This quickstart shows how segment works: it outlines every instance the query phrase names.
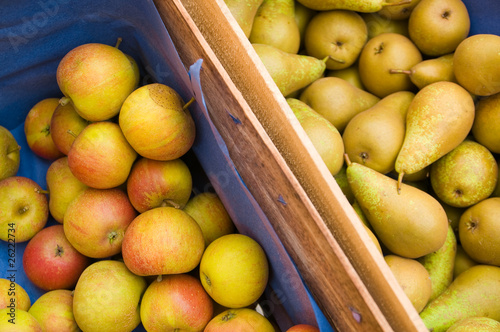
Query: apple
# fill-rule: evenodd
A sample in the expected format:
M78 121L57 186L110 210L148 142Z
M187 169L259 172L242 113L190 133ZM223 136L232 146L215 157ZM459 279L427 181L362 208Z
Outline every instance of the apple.
M46 98L36 103L29 111L25 119L24 126L24 131L28 145L33 152L40 157L49 160L54 160L64 155L57 147L52 139L51 128L51 122L52 116L59 103L59 98Z
M222 236L212 242L204 251L200 264L199 271L200 279L204 288L214 301L229 308L240 308L248 306L258 300L263 293L268 283L269 271L268 261L265 253L262 247L255 240L248 236L243 234L236 233Z
M170 275L160 276L148 286L142 298L140 312L142 324L148 332L161 331L203 331L204 328L213 317L213 302L206 292L198 279L188 274L174 274Z
M55 225L44 228L40 231L28 242L23 254L23 266L25 274L32 283L38 287L46 291L58 289L72 289L83 271L91 262L90 258L77 251L70 243L65 236L63 225Z
M20 147L15 138L10 131L6 128L0 125L0 181L8 177L16 175L19 169L20 163Z
M316 328L318 327L307 324L299 324L295 325L286 330L286 332L320 332L319 328Z
M80 193L85 189L89 187L77 179L69 168L67 155L52 162L46 172L46 178L47 188L49 192L49 212L56 221L62 224L64 219L64 215L70 202Z
M76 178L85 184L90 187L101 189L107 189L116 187L126 182L133 164L137 156L137 154L124 137L120 127L115 123L108 121L97 122L92 123L85 127L75 139L68 154L68 166Z
M48 199L42 188L33 180L27 177L21 176L12 176L0 181L0 239L12 243L16 243L24 242L30 239L38 232L45 227L49 216Z
M58 65L56 72L57 85L65 96L61 101L63 105L71 102L80 116L89 121L102 121L110 119L117 115L123 102L127 97L137 86L137 74L133 64L129 59L118 47L121 41L120 39L115 47L99 43L91 43L80 45L71 50L63 57Z
M75 320L80 328L86 332L122 332L133 331L140 323L140 300L147 287L145 279L130 272L123 262L115 260L101 260L92 264L84 270L78 281L73 293L73 312Z
M8 331L17 332L41 332L43 331L39 322L27 311L22 310L18 309L9 308L0 309L0 331L10 332Z
M63 154L67 155L76 137L90 122L81 117L75 110L72 104L63 105L59 104L54 111L50 124L52 140L56 146Z
M202 231L194 219L182 210L171 207L158 207L139 214L127 228L122 244L122 256L125 264L133 273L143 276L185 273L194 269L199 263L205 248Z
M119 125L128 141L141 156L156 160L171 160L179 158L187 152L194 143L195 135L195 125L187 106L176 91L172 88L166 85L158 83L152 83L140 87L130 94L123 104L119 114Z
M230 234L235 232L236 228L224 205L216 193L208 192L203 192L197 194L190 199L184 208L184 211L188 213L199 225L203 233L205 241L205 246L207 246L216 239L224 235Z
M121 252L125 232L127 228L137 215L137 211L132 206L125 192L117 188L107 189L103 189L87 188L74 198L68 206L63 220L64 232L68 240L73 246L77 250L84 255L93 258L104 258L112 256Z
M229 309L214 317L207 325L204 330L204 332L275 332L275 329L269 320L261 314L253 309L249 308L239 308L235 309Z
M15 277L11 280L4 278L0 278L0 309L13 307L18 309L27 311L31 305L31 301L27 292L22 286L15 282Z
M80 331L73 314L73 296L71 290L61 289L54 289L43 294L36 300L28 311L40 324L44 332Z
M132 168L127 183L127 193L132 204L139 213L141 213L153 208L161 206L171 206L177 208L183 208L190 198L192 189L192 178L190 170L184 161L180 159L165 161L154 160L142 157L138 159Z

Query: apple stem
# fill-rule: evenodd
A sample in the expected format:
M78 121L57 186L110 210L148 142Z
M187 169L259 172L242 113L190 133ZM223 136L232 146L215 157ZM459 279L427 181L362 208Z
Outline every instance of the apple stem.
M69 129L68 131L67 129L67 133L68 133L74 137L75 139L77 136L77 135Z
M48 190L38 189L40 188L35 188L35 192L37 192L39 194L49 194L49 191Z
M65 96L66 97L62 97L59 101L59 104L62 106L66 106L70 101L71 99Z
M404 172L400 172L398 176L397 189L399 195L401 192L401 186L404 174Z
M117 232L113 231L108 235L108 238L111 245L118 236Z
M122 37L118 37L117 40L116 45L115 43L115 48L119 48L120 45L122 41Z
M18 146L11 150L6 153L9 154L20 150L21 148L22 147L18 145Z
M195 100L195 98L193 97L181 108L184 110L186 110Z
M63 246L62 248L61 246L57 244L57 246L55 252L55 256L58 257L62 256L62 255L64 252Z
M167 206L171 206L177 209L181 209L183 207L179 204L178 204L175 202L171 200L166 199L164 200L163 201L161 205L163 207Z
M157 282L161 282L162 280L162 275L161 274L159 275L158 276L156 279Z

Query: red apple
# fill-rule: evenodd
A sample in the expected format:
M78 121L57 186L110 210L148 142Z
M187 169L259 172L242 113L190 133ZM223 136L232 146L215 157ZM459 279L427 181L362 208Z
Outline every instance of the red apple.
M28 311L40 324L44 332L49 332L80 331L74 318L73 311L73 296L71 290L61 289L55 289L47 292L41 295L35 302Z
M20 163L20 147L12 133L6 128L0 125L0 181L8 177L16 175L19 169Z
M134 273L141 276L184 273L193 270L199 263L204 250L204 241L202 232L195 220L183 211L172 207L158 207L139 214L132 222L126 230L122 245L122 253L123 259L128 268Z
M59 151L66 155L69 153L70 148L76 137L90 122L80 116L75 110L72 104L62 105L59 104L53 113L50 124L52 138Z
M140 158L133 166L127 181L127 192L132 205L141 213L153 208L161 206L171 206L177 208L183 208L189 200L192 189L192 179L190 171L187 165L181 159L177 159L169 161L159 161L146 158Z
M289 328L286 332L320 332L319 328L316 327L311 325L305 324L298 324Z
M31 108L26 117L24 124L24 130L28 146L37 155L45 159L54 160L64 155L57 147L52 139L51 130L51 119L54 112L59 103L59 98L47 98L38 102Z
M76 138L68 154L68 165L75 177L90 187L101 189L107 189L116 187L125 183L129 175L132 166L137 156L137 154L124 137L119 126L115 123L107 121L88 124Z
M44 228L48 220L49 213L48 200L42 188L33 180L29 178L21 176L12 176L0 181L0 239L12 243L18 243L26 241L30 239L37 233Z
M67 239L64 233L63 225L54 225L44 228L39 232L28 242L23 255L23 267L27 277L32 283L43 290L70 289L74 287L79 277L83 271L91 262L89 257L83 255L74 248Z
M269 320L261 314L253 309L247 308L241 308L237 309L229 309L214 317L207 325L204 330L204 332L275 332L275 329Z
M192 276L187 274L176 274L170 275L160 276L148 286L142 298L140 311L141 319L144 327L148 332L161 331L202 331L204 328L213 317L213 304L211 299L203 288L199 280Z
M137 215L137 211L132 206L125 192L117 188L107 189L103 189L87 188L74 198L74 199L68 206L63 220L64 232L68 240L73 246L77 250L84 255L93 258L103 258L112 256L121 252L124 235L127 228Z

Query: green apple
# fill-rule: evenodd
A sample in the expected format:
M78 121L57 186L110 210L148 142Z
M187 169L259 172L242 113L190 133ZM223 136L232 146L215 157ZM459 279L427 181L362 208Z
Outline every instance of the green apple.
M43 332L42 328L39 322L27 311L22 310L18 309L9 308L0 309L0 331L25 332Z
M137 211L132 206L125 192L118 188L104 189L87 188L74 198L68 206L63 220L64 232L68 240L74 248L84 255L93 258L106 258L117 254L121 252L125 232L127 228L137 215Z
M134 164L127 180L127 193L132 204L140 214L141 213L153 208L161 206L171 206L177 208L183 208L189 200L192 190L192 178L190 170L184 161L180 159L176 159L167 161L160 161L142 157L137 160Z
M236 228L231 218L219 197L216 193L208 192L203 192L197 194L190 199L184 208L184 211L188 213L199 225L202 230L205 241L205 246L207 246L216 239L224 235L230 234L235 232Z
M130 272L122 261L110 260L100 260L90 265L82 274L74 290L73 299L73 312L75 320L80 328L86 332L122 332L133 331L140 323L140 300L147 287L145 279Z
M15 282L15 278L11 280L4 278L0 278L0 309L6 308L10 308L14 307L20 310L28 311L31 305L31 301L29 296L25 289L22 286Z
M12 134L6 127L0 126L0 181L8 177L16 175L19 169L20 163L20 147L15 138Z
M56 289L47 292L43 294L36 300L28 311L40 324L44 332L80 331L73 314L73 299L72 290L60 289Z
M61 60L57 68L56 77L59 88L65 96L61 101L63 105L71 102L80 116L89 121L101 121L110 119L118 114L121 106L130 93L137 87L137 73L134 65L124 53L118 49L119 42L115 47L99 43L88 43L76 47L68 52Z
M189 272L198 266L205 247L203 235L201 229L194 219L182 210L171 207L158 207L139 214L126 230L122 244L122 254L124 262L133 273L144 276L185 273Z
M76 178L85 184L90 187L101 189L107 189L119 186L126 182L133 164L137 156L137 154L127 141L124 136L120 128L116 123L108 121L102 121L90 124L84 128L74 141L68 155L68 165L71 171Z
M236 309L229 309L212 318L204 330L204 332L275 332L274 327L268 319L254 309L246 308L240 308Z
M175 331L202 331L208 323L213 318L213 302L206 292L198 279L188 274L173 274L159 277L149 285L142 298L140 311L142 324L148 332Z
M206 248L201 260L199 271L202 284L209 295L218 303L229 308L240 308L245 307L257 301L264 291L268 283L269 269L268 261L265 252L258 242L246 235L236 233L222 236L215 240Z
M49 215L48 200L42 188L33 180L27 177L21 176L12 176L0 181L0 239L12 243L18 243L27 241L44 228L48 220Z
M171 160L179 158L189 150L194 142L195 136L195 125L187 106L176 91L167 85L156 83L152 83L138 88L127 97L119 113L119 124L126 138L131 145L141 156L156 160Z
M29 111L25 119L24 126L24 131L28 145L33 152L40 157L49 160L54 160L64 155L57 147L52 139L51 124L52 115L59 104L59 98L46 98L36 103Z
M50 123L50 127L52 139L57 148L64 154L67 155L76 137L90 122L81 117L75 110L72 104L63 105L59 104L54 111Z

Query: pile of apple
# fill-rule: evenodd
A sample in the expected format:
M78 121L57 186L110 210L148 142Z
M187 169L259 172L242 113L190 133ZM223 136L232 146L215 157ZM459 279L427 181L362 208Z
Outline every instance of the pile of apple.
M376 0L358 1L320 0L240 1L226 0L225 3L290 107L327 167L362 220L363 225L426 326L436 332L451 329L479 330L478 324L490 324L496 332L500 325L500 187L498 168L500 149L500 36L495 34L469 34L471 25L468 9L462 0Z
M22 259L25 274L32 283L46 292L32 304L24 288L12 280L0 279L0 330L25 327L31 331L131 331L141 324L148 331L235 331L245 327L245 331L274 332L276 326L255 307L268 284L268 260L262 247L253 239L238 232L217 194L212 192L193 193L191 171L182 158L190 149L195 139L195 125L188 109L193 100L185 104L173 87L157 83L139 86L140 74L136 61L119 49L120 39L115 47L97 43L84 44L73 49L62 58L55 74L63 97L40 100L27 114L24 127L27 142L33 153L51 162L46 174L47 189L43 189L31 178L16 175L21 161L17 141L6 128L0 127L1 148L5 155L0 166L0 213L1 239L13 244L28 241ZM50 216L57 222L53 225L47 225Z

